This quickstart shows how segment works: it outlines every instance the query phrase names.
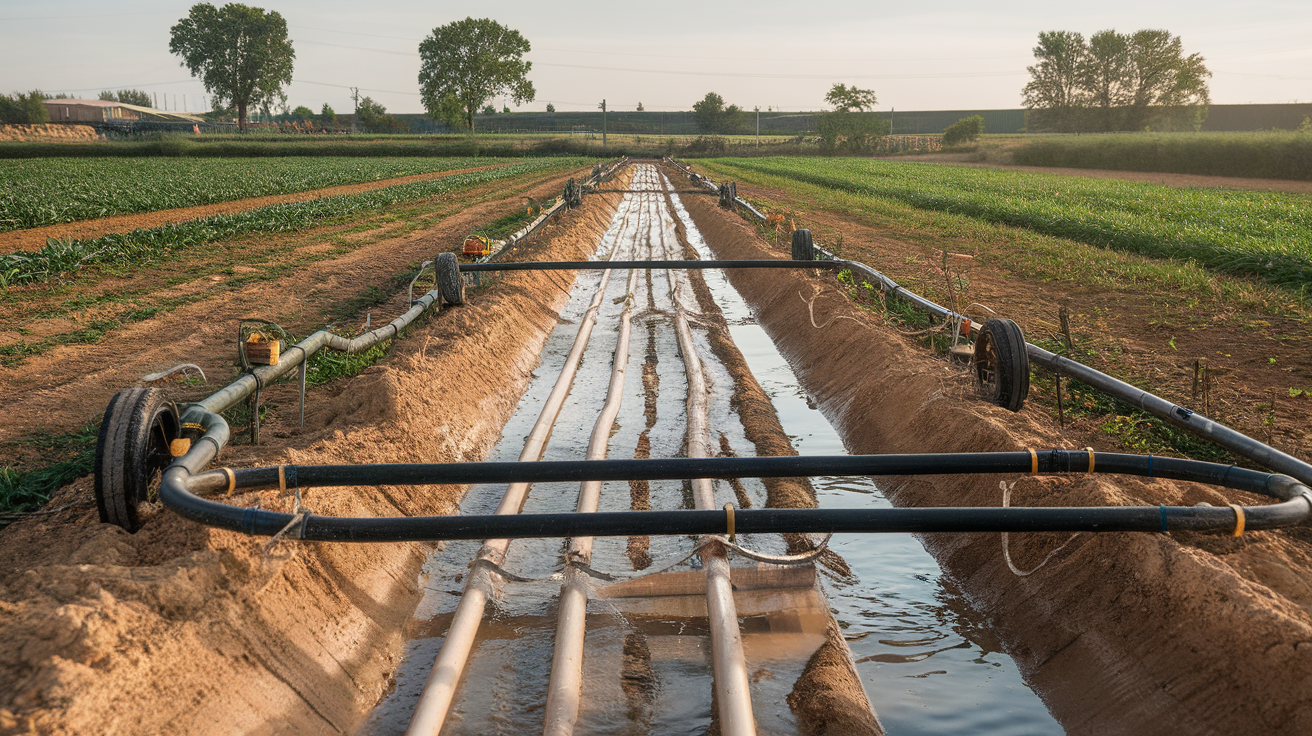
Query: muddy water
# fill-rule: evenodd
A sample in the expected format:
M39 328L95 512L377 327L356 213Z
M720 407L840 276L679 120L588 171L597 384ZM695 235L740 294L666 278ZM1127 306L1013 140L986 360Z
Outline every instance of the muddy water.
M936 562L912 535L845 535L830 542L852 567L853 579L828 578L824 590L852 650L864 686L888 734L1063 734L1063 730L1021 678L1017 669L950 581L943 578ZM801 455L847 454L836 431L810 401L786 362L722 272L705 271L706 281L730 326L732 338L775 407L782 426ZM817 477L811 479L822 508L891 507L871 478ZM681 211L691 242L703 259L715 258L691 226L691 218Z
M1023 685L1010 659L996 650L929 557L912 537L847 537L831 544L854 568L851 580L830 576L823 585L853 651L865 688L890 734L1028 734L1061 732L1036 697ZM577 733L701 733L710 724L710 656L704 623L694 619L624 616L601 600L589 603L583 701ZM512 545L505 568L529 582L507 582L489 613L443 734L540 733L552 654L563 545L560 540L521 540ZM633 336L622 408L610 440L610 457L632 457L646 436L652 458L682 455L687 382L671 325L672 292L683 275L656 271L637 279ZM406 726L460 596L462 577L479 544L451 543L432 555L423 575L426 594L416 614L416 633L397 669L396 689L377 709L363 730L367 734L401 733ZM732 336L778 409L781 422L802 454L837 454L845 451L832 428L809 404L791 372L730 285L710 271L706 279L731 325ZM610 377L616 329L626 296L625 278L612 278L571 393L543 459L582 459ZM515 460L568 353L578 325L602 278L599 273L580 274L531 384L490 460ZM628 196L598 249L598 258L679 258L680 245L673 239L673 217L661 198ZM784 699L806 660L744 637L760 733L795 733L796 725ZM698 330L695 336L711 388L712 440L740 455L753 454L731 401L733 381ZM822 507L845 507L887 503L869 480L817 478L814 482ZM623 575L639 573L647 560L630 554L628 538L601 538L595 543L593 568ZM578 484L539 484L531 490L525 513L570 511L577 497ZM739 489L716 480L716 500L760 507L765 504L765 489L756 479L745 479ZM650 482L651 508L690 508L690 490L680 481ZM684 556L693 544L686 538L657 537L650 540L651 570ZM463 514L492 513L505 486L473 487L462 505ZM629 483L606 483L602 489L600 510L628 510L632 499ZM779 538L743 539L747 545L773 554L785 551ZM661 181L648 168L635 177L634 188L657 188ZM686 219L693 246L709 255Z

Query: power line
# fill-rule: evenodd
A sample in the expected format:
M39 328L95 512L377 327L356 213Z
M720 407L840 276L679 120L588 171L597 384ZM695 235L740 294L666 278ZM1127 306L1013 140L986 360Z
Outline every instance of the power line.
M142 87L160 86L174 84L181 84L194 81L193 79L186 79L186 80L152 83L122 84L104 85L82 88L70 88L52 89L51 92L76 92L96 90L107 90L128 89Z
M422 93L357 87L347 85L318 82L300 79L292 79L293 84L306 84L347 89L357 89L372 92L418 96Z
M847 79L913 79L1022 76L1027 73L1023 71L1005 72L928 73L924 74L869 74L865 75L841 74L781 74L748 72L684 71L624 68L533 62L537 66L633 73L666 74L670 75L775 79L813 79L830 80L838 78Z
M0 21L51 20L59 20L66 21L77 20L85 18L101 18L134 16L153 15L173 15L174 11L153 11L149 12L114 13L104 14L82 14L70 16L44 16L0 18Z
M987 56L973 57L908 57L841 59L833 59L809 57L796 59L780 57L708 56L697 56L677 54L661 54L602 51L571 48L537 47L537 51L594 55L673 59L729 61L748 61L794 63L802 62L843 63L871 63L943 61L1019 60L1032 58L1028 55ZM408 41L419 43L422 39L327 29L303 26L288 26L294 28L382 39ZM406 53L351 46L339 46L339 47L399 54ZM324 42L305 41L305 43L324 45L335 45Z
M534 66L619 72L692 76L755 78L766 79L817 79L828 80L837 78L850 79L913 79L1020 76L1026 73L1021 71L999 72L928 73L916 74L870 74L864 75L842 74L787 74L760 72L682 71L676 70L644 69L556 63L533 61ZM391 55L418 57L418 52L406 52L310 41L299 40L294 42L374 52Z

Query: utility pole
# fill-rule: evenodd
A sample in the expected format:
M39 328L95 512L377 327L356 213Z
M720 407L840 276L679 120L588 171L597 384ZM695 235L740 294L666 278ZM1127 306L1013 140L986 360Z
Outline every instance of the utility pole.
M351 97L353 101L354 105L352 120L352 132L356 132L358 129L358 116L359 94L358 88L352 87L352 93Z
M607 118L606 114L607 110L606 100L604 98L599 107L603 113L603 149L607 148Z
M756 119L756 126L755 145L759 148L760 142L760 112L759 105L755 107Z
M895 108L890 108L890 135L893 134L893 124L895 112Z

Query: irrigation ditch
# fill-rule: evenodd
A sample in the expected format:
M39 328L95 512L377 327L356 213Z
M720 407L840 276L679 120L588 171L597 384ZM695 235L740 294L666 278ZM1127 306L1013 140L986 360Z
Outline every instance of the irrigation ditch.
M1278 559L1285 529L1312 516L1312 467L1195 414L1033 347L1007 319L975 324L899 287L867 265L836 259L798 230L789 259L770 251L736 211L763 220L728 184L717 185L669 160L602 167L486 258L463 264L445 252L419 270L434 283L399 319L351 340L322 331L293 346L261 333L242 348L271 358L203 401L176 408L149 389L127 388L112 401L100 433L95 484L106 546L167 528L204 537L184 581L124 578L69 594L101 598L41 651L0 654L25 665L23 689L0 720L43 719L47 731L103 723L140 732L354 731L415 734L521 732L884 733L1072 733L1287 730L1312 727L1304 700L1286 698L1272 670L1303 683L1310 675L1307 612L1283 599L1269 572L1209 558L1209 538L1256 539L1256 561ZM866 576L881 564L869 539L890 532L919 534L944 571L920 597L959 587L966 609L938 626L975 628L964 648L995 635L1011 658L990 662L1008 692L991 694L982 713L935 690L918 716L900 708L882 664L953 661L937 635L888 644L927 651L897 660L852 635L879 606ZM1280 472L1072 448L1020 415L1032 362L1078 377ZM316 350L362 351L409 328L429 338L344 394L330 412L356 414L356 426L274 454L233 450L222 410L251 401L257 443L260 391L303 367ZM968 370L943 366L835 299L830 275L850 272L975 341ZM140 599L172 587L196 599L163 616L143 614ZM185 714L148 707L168 690L199 690ZM963 682L980 670L954 664L952 670L890 675ZM797 426L814 426L827 453L798 452ZM803 395L829 422L800 419L783 394ZM83 647L77 670L57 664L61 636ZM141 703L116 703L110 678L136 683ZM130 643L154 652L127 662L108 654ZM767 392L755 371L788 375ZM938 611L904 620L931 630ZM96 639L85 621L116 621Z

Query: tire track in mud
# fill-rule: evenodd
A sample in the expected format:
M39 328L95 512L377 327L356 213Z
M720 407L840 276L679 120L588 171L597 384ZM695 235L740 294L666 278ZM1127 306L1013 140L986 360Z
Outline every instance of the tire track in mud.
M650 459L650 433L657 423L657 402L659 395L659 375L657 369L658 360L655 323L651 320L646 319L647 342L641 378L643 387L645 428L638 438L633 455L634 459ZM627 553L635 570L646 570L652 562L650 553L650 538L646 536L634 536L629 538L627 545ZM650 483L645 480L629 480L631 509L637 511L650 510ZM655 310L655 303L651 288L650 270L647 277L648 309Z

